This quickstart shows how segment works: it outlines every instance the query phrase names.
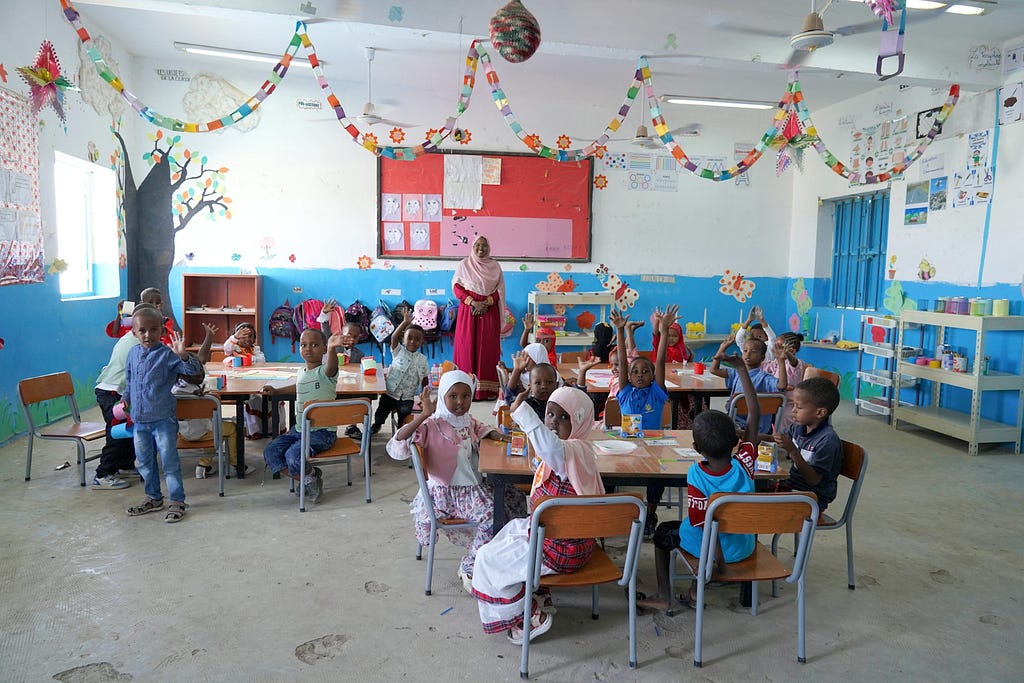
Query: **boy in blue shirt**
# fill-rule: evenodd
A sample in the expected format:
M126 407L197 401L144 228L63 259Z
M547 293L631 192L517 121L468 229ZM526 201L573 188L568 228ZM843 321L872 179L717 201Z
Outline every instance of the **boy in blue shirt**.
M756 394L771 393L780 393L777 377L762 370L761 365L765 358L767 347L761 339L749 338L742 344L742 363L747 369ZM734 336L730 335L720 346L709 369L710 373L726 379L726 385L731 395L726 404L726 412L736 394L742 393L742 385L736 369L721 369L721 362L725 357L725 350L734 342ZM765 415L760 417L759 432L765 433L770 431L772 415ZM736 421L741 428L746 426L747 418L737 416Z
M641 414L643 430L657 430L663 428L662 419L664 406L669 397L665 385L665 360L667 352L668 331L677 318L678 306L670 304L663 313L654 312L654 320L658 323L661 334L655 362L640 356L628 362L624 331L629 319L614 310L609 317L616 330L617 355L619 368L629 368L616 394L622 414ZM650 538L657 524L656 509L663 495L665 486L647 486L646 498L648 510L644 533L645 538Z
M161 336L164 332L163 317L155 308L146 308L133 312L132 333L140 342L128 352L124 403L134 422L134 445L138 470L145 483L146 499L140 504L127 508L127 515L136 516L163 509L164 505L155 453L159 452L171 502L165 517L165 522L174 523L182 520L186 508L180 463L176 447L178 428L176 416L176 399L171 392L179 374L195 375L203 368L198 360L188 354L185 343L180 333L172 331L170 348L161 344Z
M671 604L672 587L669 583L669 561L671 552L677 547L696 557L700 555L707 503L712 494L720 492L750 493L754 490L753 477L757 452L759 407L746 365L738 355L721 359L734 365L750 410L744 442L740 443L734 424L727 414L716 410L706 410L697 415L693 423L693 447L706 459L690 468L687 474L687 516L681 521L670 521L658 525L653 537L658 593L652 598L639 601L638 606L665 611ZM755 549L755 535L722 533L719 537L721 554L715 561L735 562L748 558ZM694 581L684 602L692 607L696 599L696 584Z

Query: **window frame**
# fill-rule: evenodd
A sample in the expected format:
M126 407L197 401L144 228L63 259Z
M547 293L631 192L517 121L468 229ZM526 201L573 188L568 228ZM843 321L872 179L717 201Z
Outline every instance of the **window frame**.
M829 294L829 304L835 308L876 311L882 307L884 297L885 265L888 231L890 196L889 189L844 197L831 200L833 210L832 283Z

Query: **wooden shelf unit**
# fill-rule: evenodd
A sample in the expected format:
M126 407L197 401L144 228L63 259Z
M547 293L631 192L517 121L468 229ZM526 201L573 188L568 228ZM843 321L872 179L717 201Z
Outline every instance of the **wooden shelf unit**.
M190 348L198 348L205 336L204 323L210 323L217 327L214 349L233 332L236 325L242 322L250 322L257 331L257 344L264 344L258 337L261 326L261 275L241 275L186 273L183 277L182 318L182 334Z
M896 367L895 382L899 383L908 377L931 382L931 401L929 406L905 406L898 402L893 406L892 423L894 429L902 421L967 441L969 455L978 455L978 443L1014 443L1014 453L1020 453L1022 423L1024 419L1024 375L990 371L983 375L986 339L989 334L1004 332L1024 332L1024 316L977 316L903 310L898 323L898 349L903 350L906 330L914 325L936 326L936 346L944 344L946 328L971 330L975 331L975 345L970 373L957 372L899 361ZM1006 423L980 418L982 396L985 391L1011 391L1017 393L1016 423ZM954 386L971 391L971 408L968 413L941 407L943 385ZM1021 342L1021 367L1024 367L1024 342Z

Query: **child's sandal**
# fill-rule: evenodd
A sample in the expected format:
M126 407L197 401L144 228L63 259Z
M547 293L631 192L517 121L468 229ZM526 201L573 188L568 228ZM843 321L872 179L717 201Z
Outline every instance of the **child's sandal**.
M170 523L180 522L184 515L187 505L183 502L174 501L169 504L165 517L165 522Z
M132 516L137 516L161 510L164 506L164 499L155 500L147 497L141 504L132 506L127 509L127 515Z

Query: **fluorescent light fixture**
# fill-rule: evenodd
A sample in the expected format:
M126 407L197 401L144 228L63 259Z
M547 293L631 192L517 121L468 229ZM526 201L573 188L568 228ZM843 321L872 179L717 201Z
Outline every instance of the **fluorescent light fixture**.
M661 95L660 98L664 103L686 105L731 108L746 109L755 109L760 110L771 109L777 106L776 104L763 102L734 100L729 100L714 98L694 98L685 96L667 95Z
M945 11L949 13L965 15L980 15L986 12L985 8L970 5L960 4L953 4L946 9Z
M925 10L930 10L939 9L946 6L950 3L938 2L931 0L906 0L906 6L908 9ZM849 0L851 1L863 4L864 0Z
M277 64L281 59L280 55L225 48L184 43L175 41L173 45L177 49L187 53L208 56L228 58L245 61L273 64ZM312 68L311 63L306 58L293 57L290 65L308 68Z

